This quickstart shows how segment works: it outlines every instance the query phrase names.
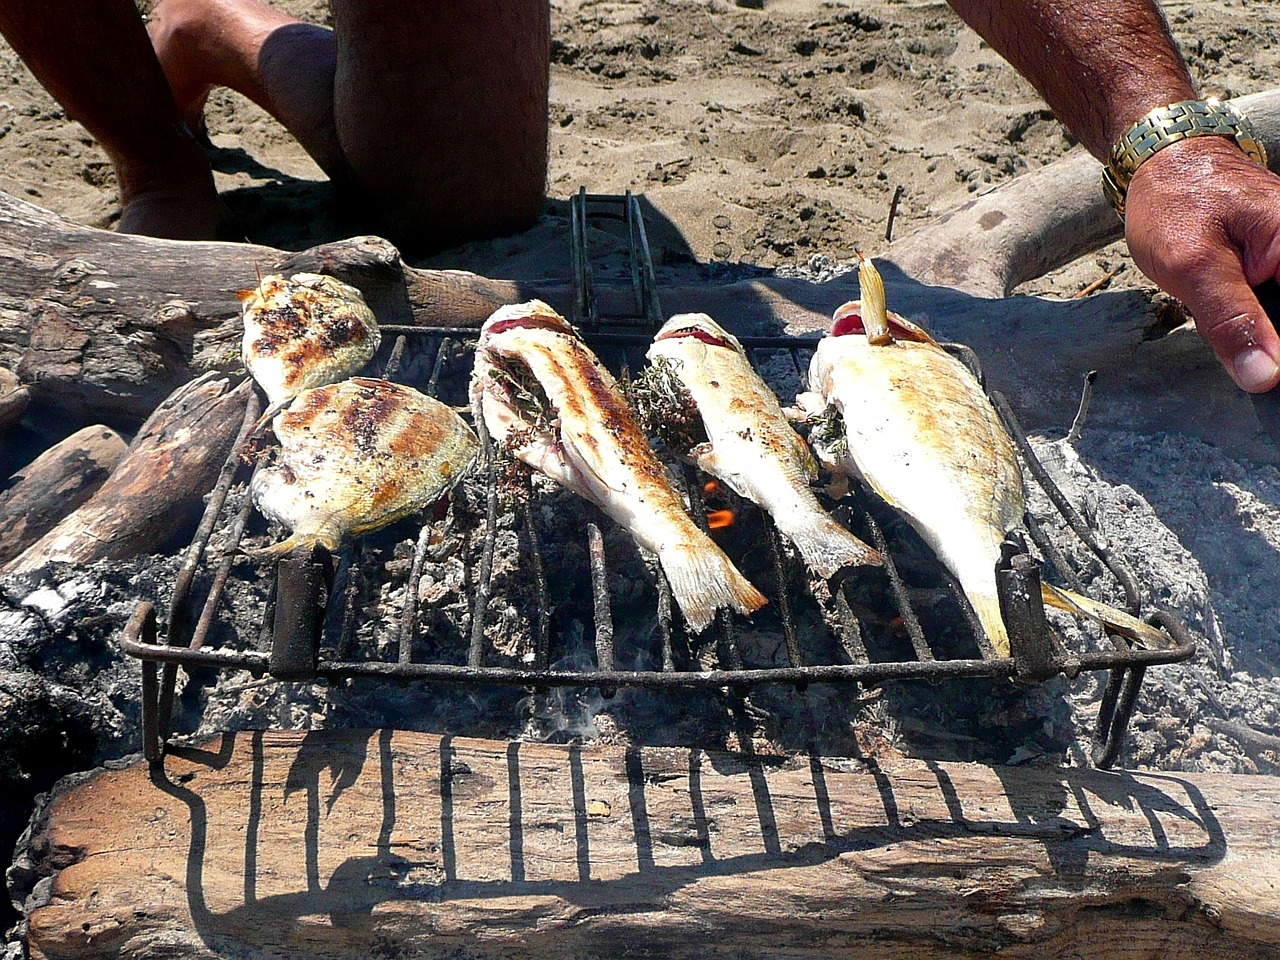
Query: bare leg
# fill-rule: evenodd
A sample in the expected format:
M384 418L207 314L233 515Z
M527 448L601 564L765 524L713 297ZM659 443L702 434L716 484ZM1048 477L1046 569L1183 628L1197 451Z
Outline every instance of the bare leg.
M348 162L391 226L401 235L415 236L430 244L513 231L532 224L543 206L547 160L549 5L545 0L487 0L483 3L442 0L419 4L388 0L330 0L339 49L334 91L336 131Z
M434 246L511 231L531 224L542 208L546 169L549 8L545 0L487 0L482 4L443 0L419 4L385 0L331 0L334 31L295 21L254 0L163 0L151 16L150 35L182 111L197 115L210 86L228 85L276 116L334 181L357 187L391 238L405 245Z
M0 3L0 31L44 86L97 140L114 164L120 186L122 213L118 226L120 231L178 238L205 238L214 236L218 221L218 200L206 158L179 115L132 0L103 0L90 4L65 0L47 0L39 3Z
M198 121L211 87L230 87L259 105L285 126L330 178L344 182L352 179L333 127L333 87L338 45L333 31L289 17L255 0L161 0L150 16L147 29L180 111L193 124Z

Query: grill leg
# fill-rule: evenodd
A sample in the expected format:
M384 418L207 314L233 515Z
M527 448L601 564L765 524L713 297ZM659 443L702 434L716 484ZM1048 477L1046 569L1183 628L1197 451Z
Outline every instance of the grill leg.
M279 562L278 569L278 591L274 622L270 667L271 675L278 680L301 681L315 679L320 636L325 617L328 553L322 546L314 545L300 550Z
M1092 754L1092 760L1099 769L1109 769L1114 763L1123 745L1127 730L1135 708L1146 668L1141 665L1130 668L1117 668L1110 671L1107 685L1100 704Z
M1002 558L996 574L1001 611L1006 627L1012 656L1016 665L1015 679L1027 683L1045 681L1058 673L1059 666L1055 660L1041 594L1040 564L1028 554L1019 552ZM1009 555L1012 550L1006 549L1002 552Z
M153 769L163 763L163 744L160 736L159 671L159 665L153 661L142 661L142 695L141 712L142 736L144 757Z

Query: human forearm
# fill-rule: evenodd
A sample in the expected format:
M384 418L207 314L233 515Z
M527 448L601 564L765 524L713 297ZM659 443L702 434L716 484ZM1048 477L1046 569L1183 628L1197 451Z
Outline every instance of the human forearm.
M1100 160L1127 129L1151 109L1196 96L1193 83L1156 3L1144 0L948 0L955 11L1034 85L1067 128Z

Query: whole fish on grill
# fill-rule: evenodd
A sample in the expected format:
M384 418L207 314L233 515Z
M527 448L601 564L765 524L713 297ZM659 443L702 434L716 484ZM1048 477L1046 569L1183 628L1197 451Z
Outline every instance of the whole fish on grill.
M690 517L612 377L564 318L543 302L537 300L498 309L483 325L469 391L477 419L482 417L493 440L530 467L600 507L658 559L687 622L697 632L712 622L716 609L730 607L746 615L767 601Z
M376 353L381 338L374 315L365 302L359 290L328 276L300 272L289 278L277 275L262 277L255 288L240 293L244 326L241 357L248 371L266 394L270 404L266 418L305 389L332 383L358 372Z
M1008 656L1009 644L996 589L996 568L1005 534L1021 523L1024 511L1022 482L1014 448L980 384L970 371L919 327L885 309L883 286L869 261L864 260L860 275L863 298L838 308L830 334L819 341L809 369L809 391L797 400L808 414L820 416L833 407L843 421L843 435L825 449L824 457L839 471L862 478L878 495L903 514L959 582L997 653Z
M646 355L652 364L644 376L662 391L661 379L671 377L687 392L707 437L686 452L690 460L702 470L724 481L736 492L770 512L779 531L794 543L808 567L822 577L831 577L845 565L882 563L879 554L826 514L809 486L817 476L817 465L810 450L788 422L776 398L749 361L739 341L704 313L673 316L658 332Z
M288 410L276 417L273 427L281 446L277 462L255 474L250 489L255 504L264 515L293 531L286 540L257 554L266 557L281 556L299 547L317 542L333 552L345 539L379 529L435 501L462 477L478 454L479 442L470 428L450 407L409 387L381 380L357 378L300 392Z
M798 405L811 417L822 420L834 409L843 425L839 435L817 446L824 460L837 471L862 478L885 501L902 513L957 579L998 655L1009 656L1010 648L996 586L996 569L1004 536L1022 523L1025 510L1021 475L1014 447L983 389L968 367L945 351L925 330L886 309L883 282L868 259L859 266L863 300L846 303L835 312L830 334L819 341L809 371L810 392L798 396ZM1095 621L1150 648L1168 648L1172 643L1162 632L1122 611L1043 581L1042 598L1048 606Z

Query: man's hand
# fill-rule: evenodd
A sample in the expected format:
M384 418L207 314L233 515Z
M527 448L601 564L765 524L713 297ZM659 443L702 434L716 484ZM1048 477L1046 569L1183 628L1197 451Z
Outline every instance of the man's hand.
M1280 337L1250 289L1266 280L1280 278L1280 179L1249 158L1227 138L1197 137L1167 147L1138 167L1126 197L1126 239L1136 264L1152 280L1187 306L1198 328L1234 381L1247 392L1265 392L1280 383Z

